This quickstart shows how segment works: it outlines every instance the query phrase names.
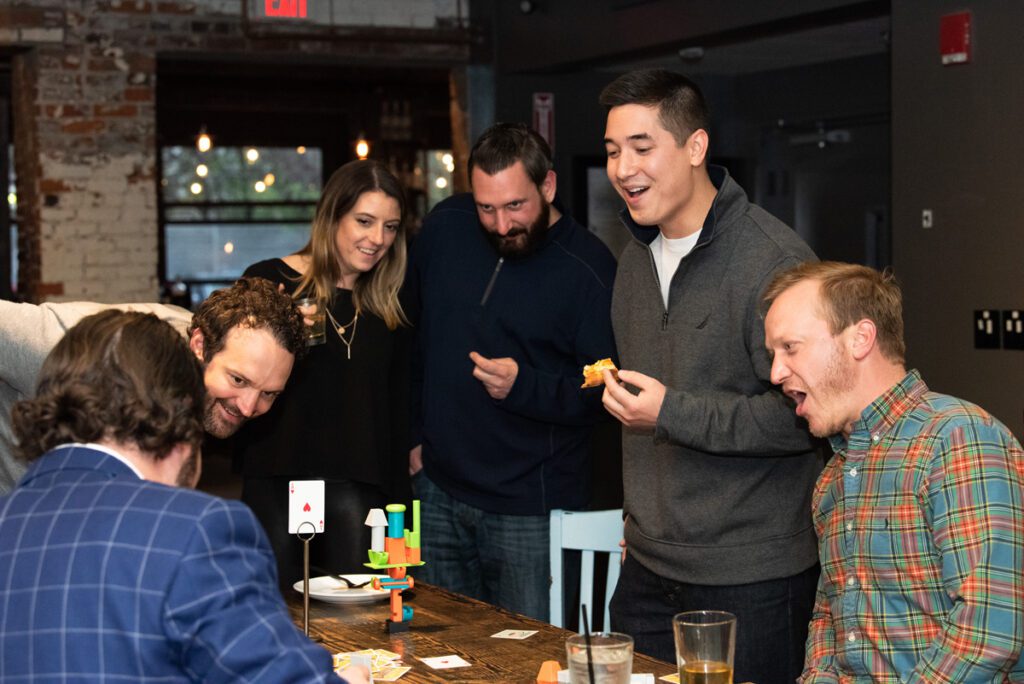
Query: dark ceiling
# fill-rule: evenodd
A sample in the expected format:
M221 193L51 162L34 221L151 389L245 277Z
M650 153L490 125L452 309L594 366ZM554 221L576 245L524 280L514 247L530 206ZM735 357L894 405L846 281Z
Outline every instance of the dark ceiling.
M353 135L360 131L374 137L384 102L409 102L416 124L417 135L428 149L450 147L448 86L449 71L441 68L403 69L334 64L322 61L280 61L163 57L158 61L157 92L158 129L162 144L179 144L192 140L203 125L223 144L249 144L257 138L264 144L316 144L316 139Z
M681 48L655 56L622 61L608 67L609 71L625 71L636 68L658 67L684 71L690 74L742 75L824 63L888 52L890 17L885 15L828 25L812 27L789 32L724 43L713 41L706 45L699 41L690 42Z

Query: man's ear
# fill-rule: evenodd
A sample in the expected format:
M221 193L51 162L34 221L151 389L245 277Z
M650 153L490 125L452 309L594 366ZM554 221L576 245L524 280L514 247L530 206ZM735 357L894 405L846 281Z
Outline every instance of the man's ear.
M554 170L549 170L539 187L541 193L546 203L550 204L553 200L555 196L557 188L557 178Z
M877 329L873 321L869 319L863 319L855 323L851 331L850 349L854 359L858 361L862 360L866 357L875 349L877 341Z
M198 327L193 330L189 340L189 347L195 355L198 360L202 362L204 361L204 337L202 332Z
M706 129L698 129L690 135L686 142L687 150L689 154L691 166L696 167L701 166L705 161L708 149L709 141L709 137Z

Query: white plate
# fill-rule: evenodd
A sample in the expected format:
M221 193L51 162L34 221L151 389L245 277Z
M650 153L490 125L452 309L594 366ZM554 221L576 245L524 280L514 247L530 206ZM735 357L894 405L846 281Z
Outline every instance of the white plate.
M362 603L386 600L391 592L387 590L375 590L369 585L359 588L349 588L340 580L328 576L310 577L309 586L309 593L310 597L324 602L340 604L347 603ZM388 575L373 575L345 574L345 577L355 583L360 583L370 579L375 576L384 578ZM292 585L296 592L303 594L303 584L301 580Z

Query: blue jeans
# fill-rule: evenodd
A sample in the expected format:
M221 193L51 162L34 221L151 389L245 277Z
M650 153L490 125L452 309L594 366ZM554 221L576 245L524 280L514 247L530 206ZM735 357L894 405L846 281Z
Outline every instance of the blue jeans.
M737 615L737 626L734 682L752 681L758 684L792 684L802 671L809 620L813 606L819 570L817 565L795 576L744 585L726 586L711 586L680 583L657 576L627 554L610 607L612 629L633 635L636 651L670 662L676 663L672 619L679 612L707 609L726 611Z
M549 556L549 516L509 515L490 513L455 500L420 472L413 479L414 495L421 500L421 540L425 565L415 571L415 578L547 622L549 610L550 565Z

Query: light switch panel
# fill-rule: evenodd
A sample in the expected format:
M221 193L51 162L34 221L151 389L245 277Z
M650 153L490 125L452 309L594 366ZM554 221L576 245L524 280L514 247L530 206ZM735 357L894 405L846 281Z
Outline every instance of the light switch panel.
M1004 310L1002 313L1002 345L1004 349L1024 350L1024 311L1020 310Z
M1000 320L1001 316L999 310L974 310L974 345L976 349L999 349L1001 332L1000 327Z

